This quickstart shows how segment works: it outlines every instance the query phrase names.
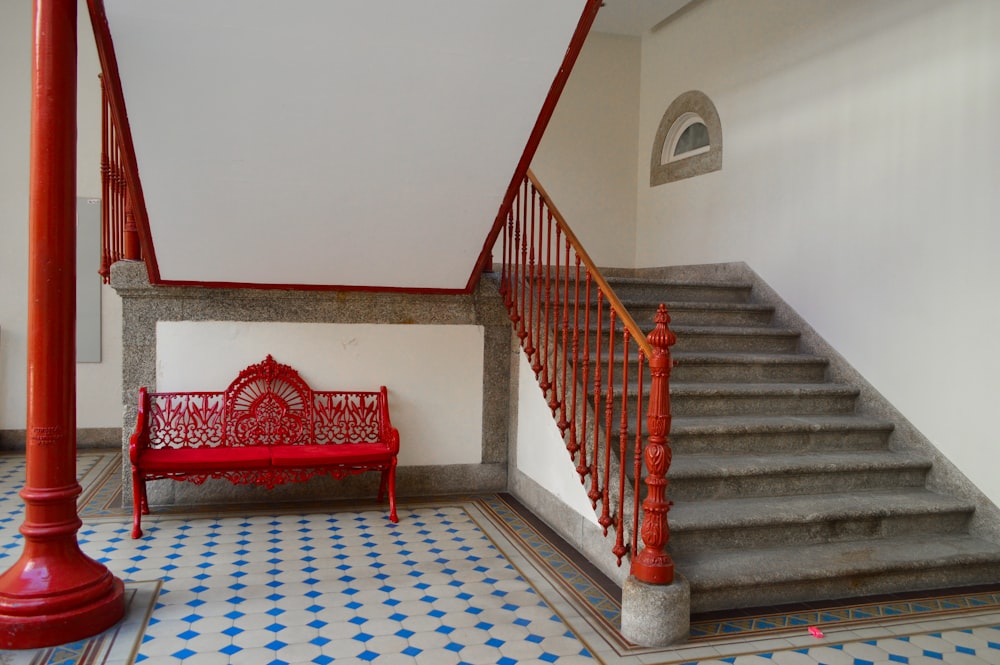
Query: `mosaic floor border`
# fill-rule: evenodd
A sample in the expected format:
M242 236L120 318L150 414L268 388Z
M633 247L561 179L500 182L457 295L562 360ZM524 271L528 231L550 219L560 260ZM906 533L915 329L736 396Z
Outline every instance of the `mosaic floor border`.
M128 665L134 662L139 650L144 632L151 616L162 585L160 580L146 581L130 581L125 583L125 594L126 608L124 618L113 627L94 637L48 648L8 651L0 651L0 665Z

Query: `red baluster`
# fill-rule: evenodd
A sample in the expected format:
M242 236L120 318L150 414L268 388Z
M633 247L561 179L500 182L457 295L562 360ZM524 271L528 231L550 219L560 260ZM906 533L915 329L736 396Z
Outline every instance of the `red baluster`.
M531 189L530 217L528 215L529 235L527 257L527 280L528 297L527 308L525 312L526 320L526 336L524 340L524 350L530 361L535 350L533 342L533 319L535 284L534 272L535 266L534 250L535 246L535 204L536 190L532 184ZM525 206L529 205L526 196Z
M584 388L584 392L581 398L580 431L583 437L578 441L580 454L577 471L583 484L589 471L589 466L587 462L587 450L586 439L588 430L587 425L586 387L588 383L589 371L590 310L591 296L591 276L589 270L585 270L585 298L584 303L585 313L584 317L583 340L584 348L581 362L583 370L582 375L582 384Z
M626 481L626 462L628 435L628 411L627 411L630 344L630 331L626 328L623 333L622 383L619 443L619 482L618 499L616 509L616 542L612 552L616 556L618 566L621 566L622 559L628 550L624 543L624 505Z
M597 291L597 303L595 351L593 408L594 414L593 445L590 474L591 482L588 495L594 508L600 496L599 490L598 467L600 436L600 421L602 388L601 377L602 373L601 354L603 308L604 298L600 286Z
M661 303L655 316L655 329L646 337L653 349L653 355L649 360L652 381L647 418L649 437L645 452L647 496L643 502L643 519L641 532L644 548L633 560L630 573L641 581L652 584L669 584L673 581L674 569L672 560L665 548L669 538L667 515L671 504L665 498L667 482L666 476L671 462L671 454L668 437L671 421L669 390L669 379L672 361L669 348L677 339L668 326L670 319L665 306Z
M535 222L537 218L537 261L532 276L533 287L537 284L537 296L533 302L532 320L534 324L534 333L532 339L534 343L534 353L530 355L532 359L532 369L538 381L542 367L542 347L541 324L543 291L542 268L543 255L542 250L543 219L542 210L542 202L538 195L537 190L533 185L532 190L532 244L535 245L536 241L534 231L536 227Z
M140 260L141 258L138 232L133 213L130 196L126 196L124 235L124 258L128 260Z
M571 459L575 461L575 456L580 447L578 439L577 420L578 392L578 372L580 364L579 343L579 329L580 278L581 258L576 254L575 267L574 294L574 317L572 347L573 370L572 375L572 393L570 410L569 427L570 434L567 448L570 453ZM567 241L567 257L569 253L569 241Z
M552 299L551 284L551 256L552 234L552 213L547 210L545 249L546 254L545 271L545 311L543 327L544 331L542 350L539 354L541 362L541 368L540 385L544 394L549 393L549 405L553 408L555 391L549 391L552 386L549 380L549 342L551 322L551 303ZM544 206L544 201L539 201L540 211Z
M601 493L602 505L602 513L598 520L603 529L603 534L607 537L607 532L612 523L610 512L609 498L611 441L614 399L614 360L615 356L614 341L614 333L616 317L614 309L609 306L609 319L608 342L609 352L607 376L606 381L607 385L605 409L604 449L604 469Z
M499 290L505 306L509 311L511 304L510 298L509 251L510 237L512 232L513 220L512 212L508 211L507 216L507 221L504 225L502 236L502 248L501 271Z
M567 419L567 405L566 400L570 391L567 384L568 356L568 349L569 277L570 241L566 238L565 245L565 269L563 293L562 338L562 363L561 368L562 396L560 408L560 417L557 424L561 433L565 437L569 423ZM560 228L557 226L557 239Z
M645 356L640 348L638 354L636 428L635 432L633 470L633 518L630 548L633 553L638 551L638 541L640 508L639 501L641 495L642 473L642 416Z
M110 231L109 227L110 221L110 169L108 147L110 129L109 124L109 105L103 77L99 77L102 94L102 120L101 167L102 195L101 208L101 262L99 273L103 279L104 283L108 283L110 279Z

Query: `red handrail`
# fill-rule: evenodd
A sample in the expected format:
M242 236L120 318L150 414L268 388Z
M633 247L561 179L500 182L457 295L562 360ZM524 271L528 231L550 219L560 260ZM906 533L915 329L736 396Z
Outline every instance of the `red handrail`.
M105 11L103 0L87 0L102 72L102 146L101 167L103 186L102 217L102 255L100 273L108 282L111 264L122 259L145 260L150 283L159 283L160 279L149 227L146 207L113 44Z
M518 191L532 161L571 72L599 10L604 0L587 0L580 19L569 44L562 63L548 92L505 194L492 228L489 233L466 286L466 291L470 292L474 289L482 274L488 267L491 260L491 253L503 228Z
M582 482L589 484L588 494L606 536L612 526L617 533L612 551L620 562L627 553L633 553L632 574L646 583L669 584L673 578L673 564L665 550L669 535L665 492L670 459L668 435L670 425L669 376L672 363L669 348L675 341L665 306L661 305L655 319L656 327L647 338L640 330L530 169L520 182L510 206L503 231L500 290L511 321L565 441ZM644 447L641 432L643 408L643 375L648 362L652 383L646 419L650 442ZM646 486L641 529L638 504L643 480ZM626 468L631 461L635 484L627 489ZM630 366L636 366L636 382L629 381ZM640 531L645 548L636 556ZM628 445L634 445L633 457L628 459ZM647 473L641 474L643 457ZM625 503L631 493L632 505Z

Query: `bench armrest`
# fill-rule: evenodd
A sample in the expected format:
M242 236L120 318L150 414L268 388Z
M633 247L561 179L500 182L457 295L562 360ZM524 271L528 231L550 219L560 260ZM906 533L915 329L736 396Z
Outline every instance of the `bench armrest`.
M140 387L139 392L139 398L138 411L135 428L129 440L129 455L130 461L135 465L138 461L140 452L148 447L149 441L149 430L148 426L149 410L149 397L146 387Z
M388 445L392 454L397 456L399 449L399 431L391 425L388 406L387 388L381 385L378 403L380 425L381 429L380 434L380 439Z

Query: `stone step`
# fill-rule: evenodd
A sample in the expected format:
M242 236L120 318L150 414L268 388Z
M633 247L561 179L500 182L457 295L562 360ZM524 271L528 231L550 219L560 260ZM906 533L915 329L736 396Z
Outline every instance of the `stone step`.
M800 334L797 330L762 326L689 326L679 325L671 327L676 336L677 341L670 349L672 353L748 353L793 354L798 351ZM619 325L614 333L605 328L601 328L600 345L602 352L607 350L609 335L613 343L617 354L621 352L623 336ZM597 354L597 322L592 320L587 342L591 357ZM550 330L550 340L561 339L561 331L557 334ZM581 334L578 343L581 355L585 341ZM571 349L572 339L572 329L567 338ZM630 348L635 349L635 343L630 341ZM544 328L539 333L544 336Z
M918 488L897 490L772 497L748 497L675 503L669 513L671 535L670 550L673 555L691 555L699 551L760 548L827 543L922 534L940 538L966 532L971 514L976 510L973 504Z
M996 544L966 535L951 535L939 538L916 535L812 545L751 549L730 549L681 555L675 558L675 569L691 583L691 612L708 611L931 589L949 588L996 582L1000 577L1000 549Z
M851 492L924 486L930 462L916 457L883 451L862 451L858 452L822 452L804 453L792 456L774 455L704 455L674 456L668 474L669 481L668 498L676 502L735 498L821 494L837 492Z
M670 301L665 303L671 318L671 326L681 325L710 326L769 326L773 317L774 307L749 303L728 303ZM654 328L654 317L660 302L633 300L621 300L629 314L641 329L647 334ZM609 318L606 302L602 314L602 321L606 323ZM573 312L571 308L567 313L567 320L571 322L573 318ZM578 315L582 323L584 316L582 312ZM596 308L591 314L596 317Z
M780 416L753 416L673 418L670 439L674 454L679 456L705 454L797 454L822 451L838 451L885 450L894 427L892 422L853 415L826 415Z
M885 452L894 427L892 422L859 416L789 416L673 418L669 441L674 459L682 460L692 456L719 455L753 456L772 455L797 455L816 452ZM635 418L628 422L629 431L626 436L626 459L633 460L635 441ZM620 428L616 421L609 438L613 442L620 442ZM648 431L644 418L640 429L643 442L648 441ZM632 467L628 466L628 474L632 476Z
M829 383L809 384L780 383L742 384L701 384L673 383L670 389L671 410L674 417L729 416L745 415L752 416L777 415L790 416L852 413L859 390L849 385Z
M819 383L825 381L829 362L825 357L793 353L710 353L681 352L672 355L675 364L671 371L671 383ZM620 349L616 348L614 371L620 387L623 360ZM634 379L637 375L638 354L633 351L629 356L629 378ZM602 348L600 359L602 375L606 375L608 364L608 351ZM644 380L647 390L651 380L649 370L644 369ZM592 356L589 374L593 376L593 368L598 360Z
M671 372L671 383L763 383L767 382L784 383L819 383L825 380L829 363L826 358L803 354L706 353L679 352L672 354L675 364Z
M737 282L695 282L619 277L608 277L607 281L619 299L638 300L649 302L714 302L743 303L748 302L752 291L752 284ZM592 290L597 288L592 285ZM571 291L573 286L571 281Z
M757 353L794 353L798 351L800 333L793 329L762 327L670 326L677 338L676 344L671 347L671 353L696 352Z
M795 418L814 416L848 416L853 413L858 390L848 385L828 383L806 384L765 383L759 384L693 384L673 383L670 389L670 407L674 419L713 419L707 422L720 422L724 418L731 419L724 423L731 427L741 418L782 417ZM622 410L621 384L613 386L611 410L612 429L619 429ZM633 430L638 408L638 396L634 382L625 400L628 428ZM600 395L596 406L603 423L606 418L607 386L602 373ZM589 374L585 397L588 407L594 408L593 376ZM643 390L643 432L646 428L645 419L650 390L647 385Z

